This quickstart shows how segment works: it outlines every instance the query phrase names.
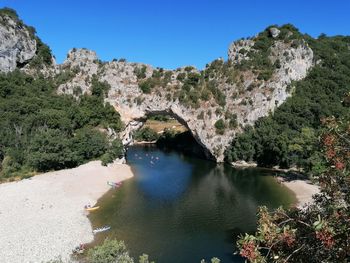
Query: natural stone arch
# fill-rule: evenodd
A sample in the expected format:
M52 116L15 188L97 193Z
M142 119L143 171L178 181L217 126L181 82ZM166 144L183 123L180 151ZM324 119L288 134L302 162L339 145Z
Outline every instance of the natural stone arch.
M126 128L125 129L122 134L122 140L124 145L132 145L133 143L133 138L132 134L138 130L142 128L143 125L151 115L166 115L174 118L175 119L188 130L201 149L205 157L210 160L215 160L216 162L216 159L207 148L206 145L201 142L199 137L195 134L193 134L193 130L188 126L188 124L183 118L172 111L172 108L165 108L167 109L159 110L160 109L154 110L145 110L144 115L140 117L135 118L129 121ZM124 119L123 116L122 119Z
M111 88L105 101L113 105L120 114L127 127L122 134L125 143L129 143L127 137L131 130L138 128L140 118L144 118L149 112L169 112L186 125L198 143L204 147L217 162L224 162L224 152L238 133L242 132L245 126L254 124L257 119L266 116L283 103L292 94L293 89L288 87L294 81L300 80L306 76L308 71L313 65L313 52L303 40L294 45L276 39L271 48L269 60L273 63L278 60L280 65L274 71L270 79L258 81L258 76L252 72L241 72L241 82L229 82L219 74L215 77L216 87L223 94L225 102L219 104L212 96L208 101L200 100L198 107L184 103L174 94L181 89L183 83L177 78L180 73L188 72L200 74L201 72L192 67L181 68L176 70L162 70L171 77L165 84L158 84L146 93L141 90L140 85L144 81L150 78L157 69L141 63L130 63L123 60L102 63L98 58L95 52L84 49L71 50L66 61L61 65L57 66L57 71L79 69L74 77L59 87L58 92L72 94L75 87L80 87L83 93L90 93L91 80L94 75L102 82L107 82ZM253 40L241 40L231 44L229 52L229 60L233 66L250 57L238 57L242 48L255 50ZM219 133L214 124L220 120L227 128L230 120L225 116L227 112L236 115L237 126L220 131ZM239 97L235 96L239 90ZM142 68L142 77L139 73ZM241 58L236 62L236 57Z

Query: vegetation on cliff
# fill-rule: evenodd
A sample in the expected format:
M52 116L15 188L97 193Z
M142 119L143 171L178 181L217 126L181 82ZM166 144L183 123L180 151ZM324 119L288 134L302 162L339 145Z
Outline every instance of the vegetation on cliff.
M17 23L18 27L19 28L23 28L27 29L32 39L35 39L36 43L36 49L35 56L30 60L29 65L29 66L33 68L40 69L44 67L42 66L48 66L52 65L53 59L53 57L50 48L44 43L41 40L36 34L36 30L34 27L26 25L19 17L16 11L10 8L4 8L0 9L0 17L8 17L10 18ZM19 67L25 66L25 62L24 65L16 65Z
M122 154L123 150L118 138L111 142L108 137L106 130L110 128L117 132L121 130L123 126L119 115L110 104L103 102L103 93L106 88L105 84L95 81L93 85L94 94L81 96L79 100L67 95L56 95L55 81L42 78L34 78L19 71L0 75L0 160L1 164L0 177L6 178L18 175L22 176L33 171L45 171L76 166L92 159L103 157L106 163Z
M330 37L322 36L317 39L303 36L314 51L316 64L306 78L289 86L295 90L293 97L288 98L286 102L278 108L269 116L258 120L253 127L246 127L244 132L234 139L231 146L226 152L226 158L229 162L237 160L255 161L261 166L271 167L277 165L286 168L293 166L303 167L307 170L317 169L319 164L321 151L317 144L321 129L321 119L329 116L342 117L350 114L349 106L346 102L350 89L350 54L349 49L350 37Z

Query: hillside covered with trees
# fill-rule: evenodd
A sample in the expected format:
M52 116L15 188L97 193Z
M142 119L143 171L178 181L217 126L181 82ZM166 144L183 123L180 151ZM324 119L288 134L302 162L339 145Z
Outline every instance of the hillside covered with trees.
M0 174L1 179L17 176L25 176L36 171L45 171L73 167L93 159L101 158L106 163L123 154L123 148L119 138L112 140L108 135L108 129L112 129L116 132L120 131L123 127L120 117L111 105L103 102L104 93L100 91L109 87L105 84L95 81L92 90L92 95L86 95L77 100L72 96L56 94L57 83L56 79L35 78L16 70L11 73L0 75L0 154L1 167Z
M337 36L329 37L321 35L317 40L305 35L303 37L314 51L316 64L305 79L292 83L289 88L294 89L293 96L287 99L287 101L267 117L259 119L254 126L247 126L243 133L237 136L233 141L231 146L226 152L226 160L230 162L238 160L253 161L257 162L259 166L270 167L277 165L284 168L288 168L294 166L303 167L307 170L318 169L321 159L321 152L318 141L322 130L321 123L322 118L333 116L337 118L350 116L350 53L349 49L350 43L350 37Z

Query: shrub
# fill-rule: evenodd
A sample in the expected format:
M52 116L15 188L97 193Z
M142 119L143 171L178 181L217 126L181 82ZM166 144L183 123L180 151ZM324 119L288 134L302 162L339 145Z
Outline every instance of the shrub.
M102 163L102 165L106 166L107 164L111 163L115 160L124 156L124 148L122 142L119 138L116 138L116 139L112 141L108 148L108 149L101 159Z
M149 142L157 140L159 136L155 131L148 127L145 127L135 132L134 137L136 140L141 141L147 141Z
M177 80L182 81L186 78L186 73L182 72L183 73L179 73L177 77Z
M251 262L347 262L350 257L348 240L350 235L350 223L349 219L350 209L349 183L348 183L350 163L349 155L350 137L350 124L349 120L338 121L333 118L323 120L327 128L321 138L324 150L323 157L318 165L321 169L315 174L320 187L321 192L312 198L314 203L300 209L294 208L285 210L280 208L275 211L270 211L265 207L260 207L257 231L254 235L245 234L245 236L241 236L237 244L241 255Z
M225 127L225 123L223 119L220 119L216 121L214 127L215 125L216 131L216 133L222 135L224 134L226 126Z
M137 67L134 69L134 73L138 79L142 79L146 78L146 73L147 67L144 65L142 65L140 69L140 67Z
M89 249L87 258L89 262L94 263L108 263L117 262L130 263L134 263L134 261L129 254L124 242L122 241L112 240L106 239L102 245L94 247L96 248Z
M144 81L143 81L139 84L139 88L143 91L142 92L147 94L151 93L151 90L155 87L155 83L154 83L153 79L149 78Z
M96 75L94 75L92 79L91 91L92 95L103 98L108 96L108 93L111 88L111 86L106 82L107 81L101 82L98 80Z

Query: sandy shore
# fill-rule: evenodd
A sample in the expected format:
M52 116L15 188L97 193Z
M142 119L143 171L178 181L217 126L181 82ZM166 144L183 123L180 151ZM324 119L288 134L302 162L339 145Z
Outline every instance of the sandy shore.
M46 262L61 255L63 260L67 260L73 248L81 243L87 243L93 240L92 227L83 206L89 204L94 205L100 197L110 189L106 181L121 181L133 176L131 169L128 165L120 164L115 164L109 167L103 167L99 161L94 161L75 168L42 174L29 179L10 183L0 184L0 260L5 263Z
M318 186L313 184L308 180L302 180L298 179L289 181L283 180L284 179L280 177L277 179L283 183L283 185L284 185L294 192L298 201L297 205L299 206L297 207L302 207L306 204L312 202L312 196L315 194L319 193L319 188Z

